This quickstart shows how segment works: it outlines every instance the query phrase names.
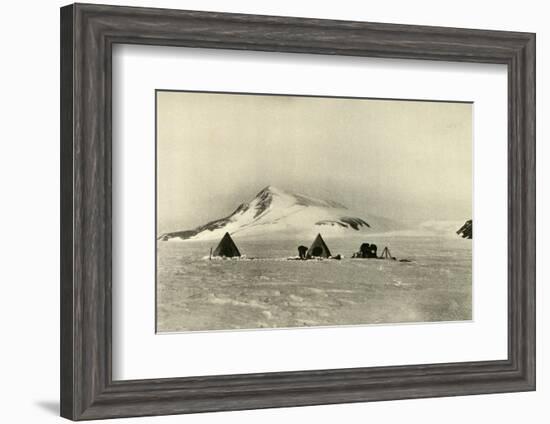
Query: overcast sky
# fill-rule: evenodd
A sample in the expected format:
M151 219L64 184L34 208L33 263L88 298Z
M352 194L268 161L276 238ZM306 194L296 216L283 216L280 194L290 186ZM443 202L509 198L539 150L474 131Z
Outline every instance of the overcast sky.
M241 203L249 200L265 186L272 185L291 191L340 202L358 213L368 213L408 222L421 222L431 220L463 220L472 216L472 104L454 103L358 99L349 99L177 92L157 92L157 164L158 232L189 229L229 214Z

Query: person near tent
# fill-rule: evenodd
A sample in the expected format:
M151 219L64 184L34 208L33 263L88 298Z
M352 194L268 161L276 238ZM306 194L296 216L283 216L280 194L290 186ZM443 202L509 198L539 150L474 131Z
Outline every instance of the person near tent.
M370 244L368 243L362 243L360 247L360 257L363 258L369 258L370 252Z
M353 253L352 258L378 258L377 253L377 245L373 243L370 244L365 242L366 243L362 243L358 252Z
M377 245L373 243L371 244L370 245L369 256L367 257L372 258L377 258Z
M303 260L305 260L307 257L307 253L308 249L306 246L300 245L298 248L299 258Z

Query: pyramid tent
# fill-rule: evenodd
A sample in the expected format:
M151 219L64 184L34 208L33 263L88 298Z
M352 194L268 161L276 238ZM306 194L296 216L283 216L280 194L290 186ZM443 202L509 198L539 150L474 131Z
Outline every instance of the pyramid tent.
M322 257L327 258L331 256L330 251L327 246L320 234L319 233L310 247L307 252L307 257Z
M213 253L213 256L234 257L240 257L241 255L236 245L227 231L216 248Z

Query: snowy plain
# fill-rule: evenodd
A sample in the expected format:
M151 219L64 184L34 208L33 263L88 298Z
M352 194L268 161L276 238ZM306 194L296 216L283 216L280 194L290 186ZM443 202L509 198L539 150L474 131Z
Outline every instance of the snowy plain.
M333 253L345 256L342 260L331 259L299 261L286 259L297 254L296 247L301 240L239 240L238 236L233 237L245 259L208 259L209 247L215 247L215 242L210 241L157 242L158 265L157 272L157 332L167 332L350 325L415 322L460 321L472 319L472 255L471 240L425 233L421 236L395 232L387 234L324 239ZM397 260L367 259L350 259L363 240L376 243L380 250L387 245ZM412 262L400 262L399 259L407 259Z

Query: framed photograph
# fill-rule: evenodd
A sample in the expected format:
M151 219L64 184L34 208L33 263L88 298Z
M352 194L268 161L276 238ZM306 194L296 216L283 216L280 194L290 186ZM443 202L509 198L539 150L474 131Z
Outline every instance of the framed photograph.
M157 333L241 329L310 327L416 322L472 321L472 173L472 103L237 93L156 91L157 130L157 252L156 327Z
M78 420L525 391L535 390L535 34L527 33L79 4L61 8L61 415Z

